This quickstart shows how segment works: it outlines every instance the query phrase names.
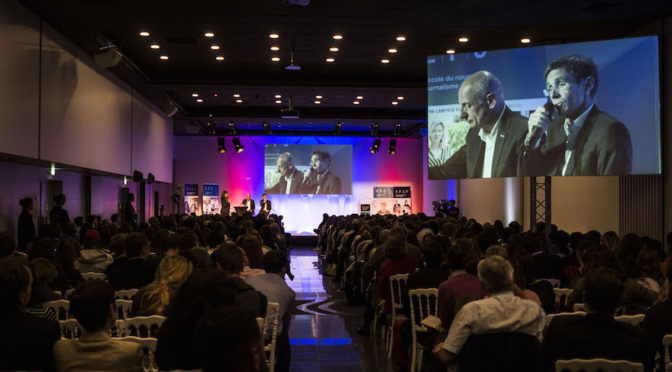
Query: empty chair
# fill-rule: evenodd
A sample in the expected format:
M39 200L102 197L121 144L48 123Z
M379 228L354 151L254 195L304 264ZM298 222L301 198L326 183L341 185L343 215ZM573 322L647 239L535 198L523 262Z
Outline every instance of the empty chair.
M77 339L81 336L82 332L81 326L76 319L72 319L64 320L60 320L59 325L61 332L61 338L66 339Z
M138 289L128 289L124 290L119 290L115 291L115 298L118 299L132 300L132 299L136 294L138 291Z
M398 274L389 276L390 286L391 314L391 321L388 328L387 337L387 348L388 358L390 358L392 353L392 336L393 326L397 318L404 318L406 317L398 313L403 313L403 298L407 295L406 290L406 282L409 274Z
M411 371L421 370L423 347L418 343L417 336L417 332L426 332L427 328L420 323L430 315L438 317L438 288L431 288L429 289L419 289L409 290L409 297L412 338Z
M130 300L120 299L116 299L115 304L117 308L118 314L118 318L121 319L126 319L128 318L132 308L132 303L134 302Z
M638 363L622 360L610 360L602 358L597 358L595 359L580 359L560 360L556 361L555 368L555 372L636 372L644 372L644 366L642 363Z
M275 362L276 344L278 329L279 307L279 303L268 302L266 316L264 320L264 333L262 333L262 337L264 340L264 351L268 358L266 361L270 372L274 372Z
M65 320L69 319L70 315L69 311L70 309L70 300L60 299L62 300L57 300L45 302L43 304L44 307L48 308L53 310L59 320Z
M86 280L101 280L105 281L107 279L105 274L103 273L95 273L92 272L88 273L81 273L82 277Z
M566 306L566 302L568 297L572 293L573 289L567 288L553 288L554 293L555 297L555 301L556 309L562 309Z
M638 314L634 315L623 315L614 317L615 320L621 322L627 323L636 327L639 327L642 322L643 322L645 315L646 314Z
M164 316L156 315L152 315L154 316L138 317L129 318L123 321L123 328L121 332L122 336L152 337L157 334L158 330L166 318Z

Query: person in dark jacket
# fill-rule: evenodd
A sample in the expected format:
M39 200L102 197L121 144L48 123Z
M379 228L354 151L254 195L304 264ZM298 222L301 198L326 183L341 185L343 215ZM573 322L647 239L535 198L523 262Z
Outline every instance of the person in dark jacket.
M50 222L58 224L64 229L70 221L69 214L63 207L66 202L66 198L64 194L58 194L53 198L55 205L50 211L49 214L49 218Z
M29 244L36 240L36 231L32 215L34 204L32 198L22 198L19 202L22 208L22 212L19 217L18 222L17 238L19 251L24 252L27 250Z

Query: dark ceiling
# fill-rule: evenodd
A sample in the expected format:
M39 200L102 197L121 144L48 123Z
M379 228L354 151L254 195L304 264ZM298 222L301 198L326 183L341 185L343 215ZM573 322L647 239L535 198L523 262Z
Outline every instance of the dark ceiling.
M223 134L227 121L234 121L243 133L257 133L264 119L272 124L274 133L318 133L331 131L336 120L342 120L346 131L366 132L370 121L379 121L382 132L390 131L396 121L401 121L404 135L418 135L418 130L426 121L426 56L445 53L448 48L463 52L519 47L522 35L530 37L535 45L604 39L659 33L656 21L672 13L672 0L435 0L410 1L388 0L314 0L306 6L289 4L295 0L250 0L246 1L206 0L179 1L111 0L19 0L25 5L92 56L107 42L115 44L127 58L111 70L162 108L170 101L181 108L175 118L175 134L204 134L209 115ZM280 119L279 109L287 106L290 95L301 114L301 119ZM283 69L290 63L293 50L294 65L302 66L299 71ZM461 44L456 40L463 35L469 36L469 43ZM343 40L333 40L333 34L342 34ZM141 30L149 32L150 37L139 36ZM279 39L268 38L270 33L278 33ZM396 41L398 35L406 36L406 41ZM215 33L213 38L204 37L205 32ZM339 48L338 52L329 52L330 46ZM220 46L220 50L211 50L212 44ZM270 46L279 46L279 51L271 51ZM398 53L388 53L389 48L396 48ZM149 48L154 42L160 49ZM282 95L277 104L275 94Z

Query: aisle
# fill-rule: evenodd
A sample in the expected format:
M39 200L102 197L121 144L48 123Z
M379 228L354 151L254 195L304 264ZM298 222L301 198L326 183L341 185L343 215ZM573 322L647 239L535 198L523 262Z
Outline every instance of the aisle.
M361 325L363 314L363 306L348 306L341 293L332 288L330 277L323 278L318 269L318 260L317 253L308 248L296 248L291 251L291 270L295 277L294 281L288 281L289 286L297 293L297 305L290 329L290 341L292 352L291 371L392 371L383 354L369 337L356 335L356 331Z

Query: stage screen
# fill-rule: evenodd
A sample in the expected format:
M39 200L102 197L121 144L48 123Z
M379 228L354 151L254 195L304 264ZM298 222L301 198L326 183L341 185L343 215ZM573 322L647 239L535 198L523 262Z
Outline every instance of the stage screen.
M533 176L580 176L650 174L661 174L659 66L658 37L645 37L435 56L428 57L428 179L446 179ZM538 124L542 129L533 129L528 135L528 124Z
M264 158L264 189L267 194L329 194L352 195L352 145L301 145L279 144L266 144Z

